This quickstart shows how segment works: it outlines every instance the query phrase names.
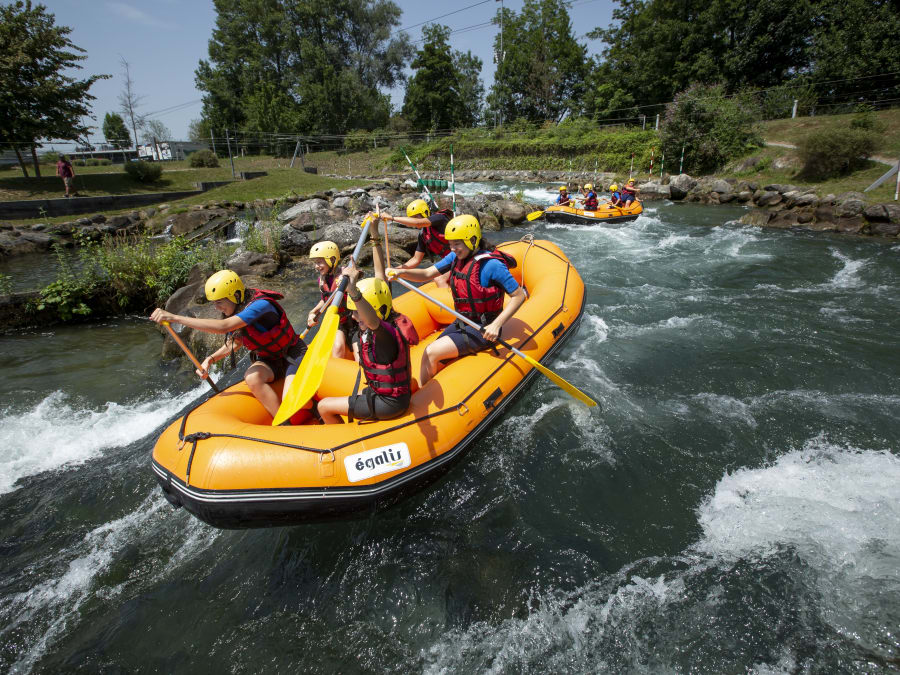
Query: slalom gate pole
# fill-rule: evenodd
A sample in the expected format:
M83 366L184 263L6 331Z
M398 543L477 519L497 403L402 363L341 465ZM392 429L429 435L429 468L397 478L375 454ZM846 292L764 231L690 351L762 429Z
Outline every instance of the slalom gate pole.
M635 152L632 152L631 159L631 166L629 174L629 178L633 177L634 157Z
M683 164L685 149L685 145L683 144L679 169L679 174L683 174Z
M452 210L455 218L457 208L456 199L454 166L453 147L451 142L450 147L450 169L452 189Z
M429 199L436 209L438 205L436 201L433 197L424 181L421 177L416 167L412 162L405 150L403 147L400 148L408 162L428 196Z
M650 165L649 170L648 177L652 178L653 166L654 152L655 148L651 146L651 150Z

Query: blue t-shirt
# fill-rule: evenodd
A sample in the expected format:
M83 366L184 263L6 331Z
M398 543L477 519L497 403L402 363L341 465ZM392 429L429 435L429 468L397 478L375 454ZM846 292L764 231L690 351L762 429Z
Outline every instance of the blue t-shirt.
M513 293L520 287L506 266L498 260L492 258L485 261L481 264L480 275L479 279L482 286L486 287L492 283L501 287L509 294ZM441 274L449 270L456 260L456 254L451 252L435 264L435 266Z
M275 306L270 302L261 298L252 302L240 312L236 316L259 331L264 332L269 330L278 323L279 315Z

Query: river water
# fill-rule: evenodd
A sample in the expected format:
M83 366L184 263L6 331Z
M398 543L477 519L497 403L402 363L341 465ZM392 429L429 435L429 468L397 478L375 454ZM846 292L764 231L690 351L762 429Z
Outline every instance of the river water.
M549 366L599 400L603 409L586 410L545 380L535 381L507 413L440 482L384 513L353 521L279 529L219 532L168 506L151 475L148 457L159 431L205 391L188 373L159 362L160 334L141 317L0 338L6 369L0 406L0 670L16 672L105 671L218 673L271 672L897 672L900 668L900 315L900 245L869 240L754 229L737 225L738 208L651 204L639 220L617 229L532 223L525 230L557 242L586 279L588 296L583 326Z

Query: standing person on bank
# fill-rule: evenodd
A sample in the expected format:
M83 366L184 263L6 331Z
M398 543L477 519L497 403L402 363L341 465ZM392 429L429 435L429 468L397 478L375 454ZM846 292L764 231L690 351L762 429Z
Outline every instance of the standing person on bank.
M337 272L337 267L340 260L340 251L336 243L329 241L322 241L314 244L309 253L309 258L313 260L315 268L319 275L317 282L321 295L320 301L309 313L307 319L307 326L311 327L317 323L320 315L327 307L329 299L340 283L340 276ZM332 352L333 358L345 358L349 353L357 325L350 315L347 305L346 295L338 308L339 322L339 329L336 334Z
M422 199L416 199L407 206L407 217L395 217L387 213L379 214L382 220L420 229L415 253L408 261L398 266L397 269L415 269L427 255L432 262L442 259L450 252L450 247L445 237L445 229L453 214L450 209L445 207L432 214L426 201ZM441 276L436 281L436 286L447 287L447 276ZM375 218L374 212L368 215Z
M409 345L418 343L418 335L409 319L393 310L391 293L386 277L377 218L372 223L373 252L375 277L359 280L360 271L352 260L341 272L349 278L347 304L359 326L355 352L366 381L366 387L357 395L358 378L350 397L326 397L315 405L316 412L326 424L339 423L341 416L348 416L348 420L387 420L403 415L409 408L411 393L411 372Z
M231 270L222 270L210 276L205 285L205 295L223 315L223 319L207 319L176 315L159 308L155 309L150 319L160 325L164 322L179 323L190 328L210 333L227 335L224 345L204 360L196 373L205 379L211 366L231 354L240 345L249 350L252 363L243 378L255 397L274 418L282 401L271 385L275 380L285 378L283 391L287 391L307 349L306 345L295 332L284 310L277 301L283 298L282 293L245 287L239 276Z
M480 224L473 215L461 215L452 219L446 227L445 235L451 249L449 254L429 268L411 270L392 268L387 269L388 279L398 276L411 281L425 282L449 271L455 311L484 326L481 332L460 321L456 321L445 329L439 338L427 347L422 359L419 383L422 388L434 376L442 362L491 348L500 337L503 325L511 318L527 297L508 269L516 265L515 260L483 242ZM511 300L503 307L505 293Z
M67 198L71 197L70 190L77 195L77 192L72 191L75 173L73 165L69 161L64 155L59 155L59 159L57 163L57 175L61 177L64 183L65 191L65 197Z

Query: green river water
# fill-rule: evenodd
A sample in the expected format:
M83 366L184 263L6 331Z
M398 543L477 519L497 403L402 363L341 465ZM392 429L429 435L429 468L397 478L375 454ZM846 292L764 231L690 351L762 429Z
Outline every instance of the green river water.
M741 208L651 204L639 220L617 229L532 223L508 236L530 232L559 244L588 284L582 327L548 365L601 402L602 409L587 409L538 378L442 480L384 513L339 523L244 531L216 531L166 503L149 468L150 451L161 429L206 391L191 375L159 360L160 332L142 317L0 337L5 376L0 388L0 666L3 672L501 672L627 672L900 672L900 245L883 241L750 228L736 224ZM312 297L295 298L289 309L299 317Z

